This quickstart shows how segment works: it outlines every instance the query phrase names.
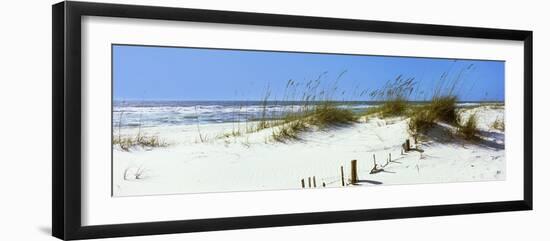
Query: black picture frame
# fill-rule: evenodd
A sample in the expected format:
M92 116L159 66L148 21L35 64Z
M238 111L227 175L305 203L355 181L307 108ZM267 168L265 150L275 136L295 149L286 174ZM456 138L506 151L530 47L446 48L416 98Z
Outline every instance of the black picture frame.
M451 26L421 24L299 16L191 9L82 2L61 2L52 6L52 63L53 96L52 155L52 232L55 237L66 240L191 232L314 224L435 216L528 210L533 210L532 170L532 120L533 100L532 96L533 38L531 31ZM306 28L334 30L343 30L388 33L476 38L524 41L524 168L523 199L509 201L426 206L306 213L172 221L89 226L82 226L81 221L82 208L81 203L81 129L81 20L82 16L95 16L183 21Z

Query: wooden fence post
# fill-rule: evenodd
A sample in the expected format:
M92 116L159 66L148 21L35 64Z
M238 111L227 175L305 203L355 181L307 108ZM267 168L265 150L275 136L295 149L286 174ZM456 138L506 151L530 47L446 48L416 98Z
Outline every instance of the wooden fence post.
M357 169L357 160L352 160L351 163L351 183L354 184L358 182Z
M311 177L308 177L308 187L311 188Z
M408 139L406 139L405 144L405 150L406 152L410 151L410 140Z
M317 177L313 176L313 187L316 188L316 178Z
M340 169L341 175L341 185L344 186L345 186L344 179L344 174L343 167L342 165Z
M305 181L302 177L301 182L302 188L305 188Z

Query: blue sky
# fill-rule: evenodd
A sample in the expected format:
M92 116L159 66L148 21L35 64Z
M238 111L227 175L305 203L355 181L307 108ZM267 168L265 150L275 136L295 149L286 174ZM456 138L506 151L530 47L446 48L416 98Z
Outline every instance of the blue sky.
M140 46L113 45L113 96L115 100L261 100L265 94L267 87L271 90L271 99L282 99L289 79L303 83L321 77L321 84L328 86L341 76L338 81L338 99L353 100L371 100L368 95L358 96L364 90L370 91L382 88L387 81L396 79L400 74L404 78L414 77L417 82L412 99L421 100L429 97L443 74L447 73L448 83L459 76L461 80L457 93L461 101L502 101L504 97L504 61L467 60L353 55L231 50Z

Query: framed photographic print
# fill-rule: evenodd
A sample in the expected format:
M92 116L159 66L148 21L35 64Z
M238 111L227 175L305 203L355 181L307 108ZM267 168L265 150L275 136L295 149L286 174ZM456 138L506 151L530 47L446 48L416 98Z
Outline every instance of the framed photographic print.
M53 235L62 239L78 239L374 220L524 210L532 210L532 31L527 31L237 12L66 1L53 5Z

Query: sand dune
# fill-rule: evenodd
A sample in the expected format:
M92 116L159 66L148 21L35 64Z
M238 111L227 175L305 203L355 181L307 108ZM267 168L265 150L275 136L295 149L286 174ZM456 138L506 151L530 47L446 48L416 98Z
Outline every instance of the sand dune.
M466 117L474 113L479 117L480 142L468 142L449 135L453 127L440 124L429 133L428 137L416 144L408 132L408 118L363 118L353 125L301 133L299 140L282 143L271 140L272 129L235 136L223 137L223 133L230 133L236 129L246 130L245 123L228 123L144 128L140 131L149 135L157 135L171 144L167 147L149 149L137 148L125 152L115 147L113 151L113 196L122 196L187 193L290 189L301 189L301 178L315 177L317 187L341 187L340 166L344 167L346 186L350 177L350 160L357 160L359 181L356 185L366 186L404 184L505 180L505 169L504 132L491 128L495 119L504 117L504 108L483 106L461 110L461 116ZM409 137L414 147L423 151L412 151L401 154L402 144ZM385 165L382 171L372 174L374 154L378 165ZM137 128L123 130L121 135L136 135ZM199 136L199 127L203 142ZM390 153L392 161L388 162Z

